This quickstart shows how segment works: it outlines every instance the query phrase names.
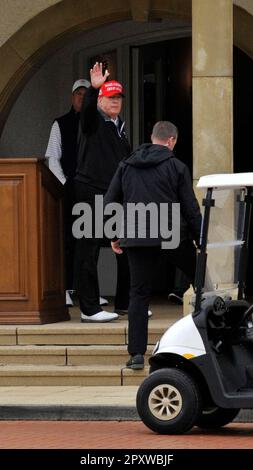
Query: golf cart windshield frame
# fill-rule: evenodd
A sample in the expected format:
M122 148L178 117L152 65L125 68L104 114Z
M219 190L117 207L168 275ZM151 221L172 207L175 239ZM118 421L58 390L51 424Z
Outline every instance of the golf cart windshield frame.
M211 208L215 206L215 201L213 198L213 190L228 189L236 190L241 189L240 196L240 202L245 205L245 214L243 219L242 236L240 248L238 283L238 299L244 299L245 284L247 269L247 265L249 246L249 238L250 226L253 198L253 173L242 173L240 174L208 175L200 178L197 188L206 189L206 195L202 202L204 209L200 239L200 246L197 258L197 262L195 280L195 291L196 295L195 306L193 316L197 316L200 311L206 272L208 235L210 218L210 214ZM239 218L238 223L242 223Z

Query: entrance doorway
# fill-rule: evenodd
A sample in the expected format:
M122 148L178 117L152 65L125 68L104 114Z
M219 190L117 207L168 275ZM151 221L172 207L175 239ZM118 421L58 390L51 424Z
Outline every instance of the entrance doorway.
M135 147L144 142L149 142L153 125L160 120L168 120L173 122L179 129L179 138L175 151L178 157L183 161L192 169L192 55L191 38L187 37L159 42L138 47L131 47L132 67L132 75L133 79L132 88L132 125L131 132L133 140L133 146Z
M253 104L253 90L252 86L253 80L253 60L239 49L234 46L234 172L253 172L252 143ZM248 267L246 283L246 295L253 298L253 220L251 220L250 235L250 247L248 261Z

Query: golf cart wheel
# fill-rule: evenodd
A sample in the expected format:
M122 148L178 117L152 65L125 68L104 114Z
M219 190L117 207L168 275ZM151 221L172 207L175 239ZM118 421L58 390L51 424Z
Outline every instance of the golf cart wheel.
M238 409L229 409L217 407L216 406L204 409L201 414L198 418L195 424L200 428L205 429L215 429L226 425L232 421L237 415L240 410Z
M200 414L201 410L201 397L197 386L191 377L184 372L177 369L169 368L164 368L154 372L144 380L139 389L137 395L137 411L144 424L152 430L160 434L180 434L185 432L192 428Z

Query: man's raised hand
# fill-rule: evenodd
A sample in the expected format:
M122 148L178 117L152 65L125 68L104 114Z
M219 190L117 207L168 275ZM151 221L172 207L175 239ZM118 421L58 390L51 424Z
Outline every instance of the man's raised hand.
M92 68L90 70L91 84L93 88L100 88L106 80L109 75L109 74L108 70L105 70L104 76L103 73L103 64L101 63L96 62Z

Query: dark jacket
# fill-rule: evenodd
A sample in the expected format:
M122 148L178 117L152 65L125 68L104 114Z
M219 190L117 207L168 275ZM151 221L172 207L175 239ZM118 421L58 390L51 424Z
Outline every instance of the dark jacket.
M85 139L84 154L78 157L78 165L75 179L88 185L102 192L106 191L117 168L120 161L126 158L130 155L130 147L124 129L124 123L119 119L118 127L107 117L103 113L98 110L97 106L98 90L90 87L87 91L80 115L81 128Z
M187 238L191 238L198 243L200 234L201 218L200 209L193 190L189 171L185 164L176 158L171 150L164 146L153 144L144 144L137 149L129 158L120 164L104 198L104 204L115 202L123 203L124 211L124 236L121 240L121 246L156 246L161 244L161 235L156 238L149 237L149 227L147 227L147 238L131 238L126 236L127 231L126 203L137 203L141 202L145 204L154 203L169 203L168 208L168 221L169 229L171 229L171 203L180 203L181 233L181 241ZM137 226L135 237L137 233Z
M66 114L56 119L55 119L58 123L60 129L61 137L62 150L61 165L64 173L67 178L72 180L75 175L77 163L77 140L79 121L80 113L75 112L72 106L70 111Z

